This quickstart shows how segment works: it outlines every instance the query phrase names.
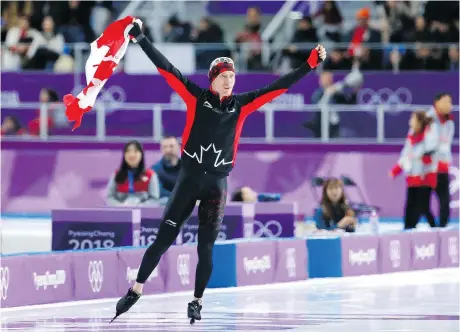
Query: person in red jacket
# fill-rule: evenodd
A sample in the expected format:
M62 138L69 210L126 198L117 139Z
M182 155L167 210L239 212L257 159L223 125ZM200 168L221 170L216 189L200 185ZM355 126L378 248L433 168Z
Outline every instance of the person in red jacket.
M109 182L107 192L107 204L117 206L121 205L128 206L151 205L159 205L160 188L158 178L154 171L145 167L144 154L141 144L137 141L130 141L125 146L122 162L120 168L112 176Z
M430 209L430 201L431 191L436 187L437 179L436 171L437 169L437 163L433 160L432 155L437 143L437 133L431 126L433 119L427 116L425 112L421 111L417 111L412 114L409 123L410 129L398 162L390 172L390 177L394 178L402 172L406 174L407 187L408 185L404 221L404 229L410 229L415 228L421 215L425 215L431 227L436 227L435 221Z

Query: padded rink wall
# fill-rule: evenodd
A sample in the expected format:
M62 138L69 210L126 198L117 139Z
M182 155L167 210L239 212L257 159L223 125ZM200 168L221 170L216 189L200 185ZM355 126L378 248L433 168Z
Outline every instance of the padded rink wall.
M439 267L459 267L459 234L456 228L421 232L394 233L377 236L364 236L354 235L339 237L327 237L303 239L287 239L233 240L216 244L214 252L214 270L209 284L209 288L228 287L285 282L310 278L351 276L388 273L401 271L431 269ZM120 297L135 280L140 262L145 248L130 248L83 251L68 251L42 254L3 256L1 262L0 273L1 289L0 287L1 307L12 307L38 304ZM144 288L145 294L150 294L181 291L190 291L194 288L195 268L197 257L195 245L172 246L163 257L158 267L149 278Z

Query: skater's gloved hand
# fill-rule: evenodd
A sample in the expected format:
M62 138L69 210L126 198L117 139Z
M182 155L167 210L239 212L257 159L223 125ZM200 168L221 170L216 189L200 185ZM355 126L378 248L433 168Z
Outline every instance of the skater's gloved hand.
M316 48L312 50L307 61L307 62L310 66L312 69L316 68L320 63L326 59L326 50L322 45L318 44Z
M139 25L138 20L136 20L133 24L133 26L129 32L129 35L135 39L137 40L137 39L141 34L142 36L142 32L140 24Z

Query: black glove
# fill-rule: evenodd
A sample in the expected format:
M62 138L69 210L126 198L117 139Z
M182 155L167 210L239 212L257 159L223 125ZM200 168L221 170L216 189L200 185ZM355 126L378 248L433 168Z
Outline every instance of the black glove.
M141 29L138 23L134 21L133 26L129 32L129 35L137 39L142 33Z

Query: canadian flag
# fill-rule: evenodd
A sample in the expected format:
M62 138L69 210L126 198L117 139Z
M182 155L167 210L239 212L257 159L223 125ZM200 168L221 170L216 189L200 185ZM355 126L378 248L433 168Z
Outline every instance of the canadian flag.
M69 122L75 121L72 131L79 127L81 123L83 115L91 110L95 103L97 97L104 85L110 77L125 54L131 38L135 42L133 38L129 36L129 32L135 22L142 26L142 21L131 16L127 16L110 24L99 38L92 42L90 55L86 63L85 70L87 85L75 98L72 94L65 95L63 99L66 109L66 115Z

